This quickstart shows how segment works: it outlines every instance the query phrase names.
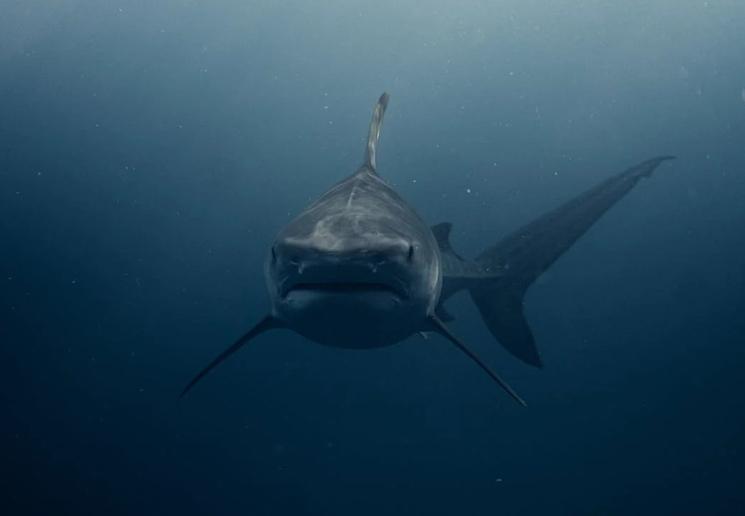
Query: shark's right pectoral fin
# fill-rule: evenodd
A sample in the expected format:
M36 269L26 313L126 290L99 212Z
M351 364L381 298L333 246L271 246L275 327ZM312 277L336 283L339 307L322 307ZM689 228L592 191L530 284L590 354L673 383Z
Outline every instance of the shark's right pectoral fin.
M452 333L442 321L438 317L433 315L429 319L429 329L438 333L446 338L471 359L484 371L503 389L516 401L523 406L527 406L526 402L495 372L485 363L462 341Z
M197 383L213 369L231 355L255 337L269 330L284 327L279 321L270 315L265 317L251 329L228 348L221 353L192 379L186 386L181 393L181 398Z

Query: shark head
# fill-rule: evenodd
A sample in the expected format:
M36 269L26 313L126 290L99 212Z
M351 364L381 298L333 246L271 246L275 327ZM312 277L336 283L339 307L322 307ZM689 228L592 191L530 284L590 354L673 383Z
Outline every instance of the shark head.
M376 347L394 343L417 331L436 304L441 284L438 247L428 228L387 184L370 167L362 167L359 171L335 186L281 230L269 251L265 269L273 316L302 335L321 343L340 347Z
M319 343L340 347L367 348L393 344L422 329L437 305L442 283L439 248L432 232L405 201L376 173L376 154L382 121L389 95L383 94L374 108L363 165L354 173L331 188L280 231L267 256L265 274L272 305L271 317L283 326Z

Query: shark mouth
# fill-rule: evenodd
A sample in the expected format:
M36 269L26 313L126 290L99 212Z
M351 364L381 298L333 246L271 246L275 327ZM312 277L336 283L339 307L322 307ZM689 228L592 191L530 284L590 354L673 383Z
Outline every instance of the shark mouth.
M352 294L379 293L387 293L392 294L400 298L408 298L407 294L405 290L402 286L378 282L301 282L285 286L282 290L281 295L283 298L292 292L299 291L314 292L326 294L335 294L339 295Z

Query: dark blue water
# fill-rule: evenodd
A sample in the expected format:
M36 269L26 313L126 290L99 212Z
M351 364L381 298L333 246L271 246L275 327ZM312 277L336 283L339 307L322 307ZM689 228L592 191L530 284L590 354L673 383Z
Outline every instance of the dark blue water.
M378 2L160 1L1 1L0 19L0 510L3 514L508 515L745 514L745 481L745 316L745 4L733 1L630 1ZM268 244L289 217L360 164L371 106L382 90L392 93L378 159L380 173L430 222L452 221L457 251L471 257L506 233L626 167L661 153L679 156L623 199L529 290L525 307L547 367L539 372L517 361L493 341L467 296L459 295L448 304L457 319L451 327L508 379L530 404L527 410L516 405L443 338L416 339L372 352L323 348L287 331L264 335L225 364L182 401L177 394L190 377L268 310L261 268Z

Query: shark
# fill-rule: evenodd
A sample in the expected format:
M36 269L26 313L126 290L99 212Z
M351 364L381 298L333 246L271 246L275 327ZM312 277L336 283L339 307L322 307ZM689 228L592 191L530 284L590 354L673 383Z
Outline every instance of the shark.
M447 326L454 319L443 304L458 291L468 291L490 333L511 355L534 367L544 366L523 309L525 291L610 208L672 155L649 159L601 182L587 191L520 228L471 259L463 258L450 244L451 223L443 222L430 227L378 172L376 159L383 119L390 97L385 92L374 106L362 165L352 174L336 184L281 229L268 251L263 271L271 305L267 314L191 379L181 393L182 397L212 370L259 335L276 329L288 329L322 345L344 348L367 349L393 345L415 335L439 334L462 352L520 405L527 406L523 398L491 367Z

